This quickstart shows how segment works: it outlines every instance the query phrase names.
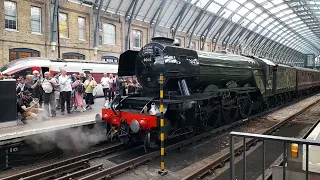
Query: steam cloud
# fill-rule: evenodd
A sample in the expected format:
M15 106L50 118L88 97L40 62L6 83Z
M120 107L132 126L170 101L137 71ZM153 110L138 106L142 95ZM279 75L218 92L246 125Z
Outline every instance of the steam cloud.
M91 146L95 145L107 139L106 134L106 130L102 124L95 124L93 128L85 127L80 127L67 129L58 131L54 131L46 133L39 134L29 137L26 141L27 143L32 145L36 150L48 150L57 147L62 150L66 152L79 152L83 151L87 149Z

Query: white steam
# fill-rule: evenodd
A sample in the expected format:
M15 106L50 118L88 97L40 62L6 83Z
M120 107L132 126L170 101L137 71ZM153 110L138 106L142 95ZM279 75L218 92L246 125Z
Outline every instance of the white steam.
M72 152L80 152L85 150L94 145L106 140L106 130L102 124L95 124L93 128L85 127L80 127L67 129L58 131L54 131L46 133L38 134L30 137L26 140L28 144L33 145L35 149L40 150L48 150L57 147L63 151Z

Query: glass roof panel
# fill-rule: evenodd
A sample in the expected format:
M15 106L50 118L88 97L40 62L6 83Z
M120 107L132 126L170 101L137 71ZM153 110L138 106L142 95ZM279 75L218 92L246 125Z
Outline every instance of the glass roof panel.
M261 13L263 13L261 12L263 11L258 8L257 8L253 10L255 13L259 15Z
M262 13L260 16L264 19L265 19L270 16L265 13Z
M235 0L241 4L245 3L247 0Z
M251 12L247 17L247 19L252 20L257 16L254 12Z
M264 36L268 31L267 29L263 29L265 30L260 34Z
M201 8L202 8L207 4L209 0L199 0L196 5L197 6Z
M273 4L276 5L283 3L283 0L273 0Z
M244 19L242 25L242 26L246 26L250 21L248 19Z
M234 1L231 1L227 6L227 8L231 10L231 11L235 11L240 5L240 4Z
M270 23L267 21L263 21L261 25L262 26L264 27Z
M243 16L249 11L246 7L242 7L238 12L238 14L242 15Z
M216 0L214 1L221 5L225 5L228 0Z
M198 0L192 0L191 3L192 4L196 3Z
M279 13L275 15L276 17L280 18L284 16L286 16L286 14L284 14L284 13L280 11Z
M230 18L229 17L232 13L233 12L227 9L226 10L225 8L224 13L222 17L226 18Z
M252 3L248 2L249 3L245 4L245 8L246 7L251 10L252 9L255 7Z
M272 9L271 7L270 12L274 14L280 11L281 10L276 7L273 8Z
M221 7L221 6L213 2L208 6L207 10L213 13L217 13Z
M259 24L262 20L263 22L263 18L259 17L258 16L255 20L255 22Z
M271 3L272 2L267 1L265 3L261 4L265 9L269 9L270 8L275 6Z
M251 23L248 28L248 29L253 30L253 28L258 24L252 23Z
M234 15L231 20L232 20L232 21L237 23L241 18L241 16L237 14L234 14Z

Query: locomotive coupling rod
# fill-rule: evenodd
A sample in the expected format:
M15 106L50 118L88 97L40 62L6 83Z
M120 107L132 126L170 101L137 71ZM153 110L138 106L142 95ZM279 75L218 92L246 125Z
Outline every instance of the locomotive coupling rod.
M158 171L158 175L159 174L162 176L166 175L168 173L165 169L165 165L164 160L165 151L164 138L165 140L164 131L164 111L163 98L164 94L163 90L164 78L163 74L161 73L159 77L160 91L160 124L161 132L160 136L161 144L161 160L160 171Z

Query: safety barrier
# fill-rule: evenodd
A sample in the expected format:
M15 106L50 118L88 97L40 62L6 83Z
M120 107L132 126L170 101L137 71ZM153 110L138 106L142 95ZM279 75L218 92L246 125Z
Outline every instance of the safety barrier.
M320 146L320 142L319 141L303 139L276 136L257 134L237 132L231 132L229 136L230 156L230 180L235 180L235 137L242 137L244 146L243 153L243 172L242 179L247 179L246 176L247 172L246 165L246 140L248 139L252 139L261 140L262 142L262 176L262 180L265 180L265 145L265 141L267 140L281 142L283 143L283 173L282 171L283 180L286 180L286 165L288 157L288 145L291 144L291 157L297 157L298 145L304 145L306 154L305 155L305 174L306 180L308 180L310 172L309 171L309 145Z

